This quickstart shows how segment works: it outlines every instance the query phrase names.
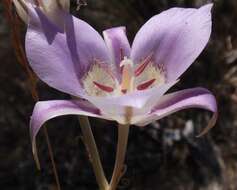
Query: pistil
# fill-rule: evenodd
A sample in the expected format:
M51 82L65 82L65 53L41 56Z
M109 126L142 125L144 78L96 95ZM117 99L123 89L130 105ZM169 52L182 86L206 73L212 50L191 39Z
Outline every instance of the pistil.
M133 63L130 59L129 60L126 56L123 61L120 63L120 67L123 67L122 74L121 91L123 93L132 92L133 90L134 77L133 74Z

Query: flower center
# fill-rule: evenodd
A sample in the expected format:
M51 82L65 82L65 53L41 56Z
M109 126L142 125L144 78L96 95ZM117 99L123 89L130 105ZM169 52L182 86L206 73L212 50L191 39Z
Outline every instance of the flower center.
M91 96L118 96L135 91L139 91L148 89L160 84L165 84L165 77L164 73L165 73L163 68L154 64L153 60L153 56L152 54L143 59L136 67L132 60L125 57L121 60L120 64L122 77L120 82L116 79L110 70L101 64L97 61L93 64L89 71L82 81L84 88L87 94Z

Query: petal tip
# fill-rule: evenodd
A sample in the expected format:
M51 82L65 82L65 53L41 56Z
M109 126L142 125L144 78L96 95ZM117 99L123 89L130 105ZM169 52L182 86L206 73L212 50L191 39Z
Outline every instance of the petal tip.
M198 135L195 137L199 138L202 137L208 133L210 129L212 129L215 125L217 121L218 115L217 111L215 114L214 112L214 114L209 122L207 127Z
M124 26L119 26L115 27L109 28L103 31L103 33L109 33L114 31L121 30L125 32L126 32L126 27Z
M198 9L203 10L204 10L208 12L212 12L211 11L214 5L214 3L209 3L205 5L204 5Z
M118 33L123 32L125 35L126 33L126 27L124 26L117 26L119 27L115 27L109 28L103 31L102 33L104 37L105 39L106 37L107 36L112 36Z

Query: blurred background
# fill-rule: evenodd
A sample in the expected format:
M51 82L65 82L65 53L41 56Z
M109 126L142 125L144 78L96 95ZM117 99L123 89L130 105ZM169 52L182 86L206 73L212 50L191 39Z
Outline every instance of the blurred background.
M127 170L119 185L119 190L237 190L237 184L237 47L237 0L215 0L213 11L213 32L208 45L201 55L182 77L182 80L170 91L200 86L206 87L215 94L219 105L219 118L216 126L205 136L201 138L194 137L207 125L210 116L208 112L197 110L188 110L176 113L144 128L132 127L130 132L128 148L126 159ZM42 167L41 172L37 171L32 155L29 134L29 120L34 104L29 88L27 75L17 61L12 44L10 33L11 27L7 21L2 4L0 4L0 127L0 190L55 190L56 188L45 138L42 131L37 139L40 159ZM87 6L82 6L78 12L76 8L76 1L72 1L72 13L88 22L99 31L115 26L125 25L131 42L138 29L152 16L164 10L175 6L182 7L199 7L207 3L208 0L87 0ZM55 157L61 185L63 190L93 190L98 189L96 182L81 135L79 124L75 117L61 117L48 122L47 126ZM117 132L116 123L99 120L91 119L92 128L96 139L106 174L109 179L112 173L115 157ZM57 91L38 81L37 88L41 100L60 99L70 98L68 96ZM25 25L21 24L22 44L24 41Z

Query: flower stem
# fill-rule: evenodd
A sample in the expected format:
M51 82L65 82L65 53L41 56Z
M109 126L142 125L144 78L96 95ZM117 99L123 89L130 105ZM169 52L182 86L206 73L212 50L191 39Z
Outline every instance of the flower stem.
M103 168L101 163L100 158L98 151L93 134L91 130L91 128L88 117L85 116L81 116L77 118L79 118L79 122L82 130L84 142L85 144L90 158L93 168L96 178L100 190L107 190L108 188L108 183L105 176Z
M61 190L61 187L59 177L57 170L55 161L53 152L51 144L48 133L47 128L44 126L43 128L45 137L46 139L47 144L50 158L52 165L52 167L56 183L57 190Z
M129 129L130 128L129 125L119 125L118 130L118 138L117 149L115 165L111 181L110 185L109 190L116 190L116 188L123 174L124 164L125 157L126 153L128 139Z

